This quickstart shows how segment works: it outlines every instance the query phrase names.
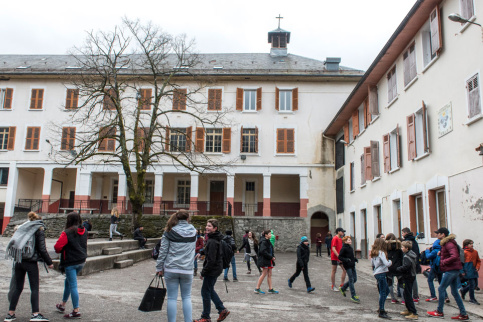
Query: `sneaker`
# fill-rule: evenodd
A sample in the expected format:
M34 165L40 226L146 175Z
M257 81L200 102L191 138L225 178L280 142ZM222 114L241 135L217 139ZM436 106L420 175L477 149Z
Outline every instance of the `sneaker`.
M64 318L81 318L81 314L78 312L72 311L71 313L64 315Z
M405 301L403 299L401 302L402 305L405 305Z
M434 311L429 311L426 313L430 316L437 317L444 317L444 314L436 310Z
M386 311L379 311L378 317L381 318L387 319L391 319L392 318L388 316Z
M480 305L480 303L475 299L471 300L469 302L476 305Z
M332 289L334 292L339 292L339 289L337 287L333 286Z
M400 315L407 316L411 314L412 313L407 310L400 312Z
M359 304L360 302L360 300L358 296L352 296L351 299L352 302Z
M124 236L125 235L121 235L120 238L120 240L123 240Z
M346 297L346 292L341 288L343 287L339 287L339 291L341 292L344 297Z
M197 320L193 320L193 322L211 322L211 319L201 318Z
M233 278L233 282L238 282L238 279L237 278Z
M247 274L251 274L251 270L247 271L246 275Z
M230 280L227 278L223 278L223 281L225 281L229 282Z
M416 299L413 299L414 304L419 304L419 298L414 298Z
M468 315L461 315L460 313L460 315L453 317L451 317L451 319L456 320L469 320L469 319Z
M41 314L39 313L36 315L32 314L30 320L31 321L44 321L48 322L50 320L46 318Z
M65 307L61 304L56 304L56 308L58 312L64 313L65 311Z
M316 289L313 287L309 287L308 289L307 287L307 292L310 293L314 291Z
M400 302L396 299L390 301L392 302L390 303L395 304L399 304Z
M226 319L226 317L230 314L230 310L229 312L226 308L224 310L219 313L219 318L218 316L217 322L220 322Z
M404 317L407 319L413 320L417 320L418 319L418 315L416 314L410 313L412 314L410 314Z
M8 322L16 320L16 317L14 313L13 315L7 314L4 320L4 322Z
M289 288L292 288L292 281L291 283L290 279L288 279L288 284Z
M269 289L268 292L270 294L279 294L279 291L277 291L273 289Z
M429 302L437 302L438 300L438 298L436 297L432 297L428 298L424 301Z
M480 289L481 288L477 287L476 286L475 291L480 291Z
M265 294L265 292L264 292L260 289L256 289L255 288L254 293L259 294Z

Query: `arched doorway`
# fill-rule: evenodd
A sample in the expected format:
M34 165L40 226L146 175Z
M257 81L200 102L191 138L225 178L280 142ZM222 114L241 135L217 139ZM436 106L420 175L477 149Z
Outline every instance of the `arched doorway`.
M316 241L316 236L319 232L321 234L323 239L324 239L327 234L329 230L329 221L328 217L325 213L321 212L317 212L312 215L311 220L311 227L310 231L311 245L315 245Z

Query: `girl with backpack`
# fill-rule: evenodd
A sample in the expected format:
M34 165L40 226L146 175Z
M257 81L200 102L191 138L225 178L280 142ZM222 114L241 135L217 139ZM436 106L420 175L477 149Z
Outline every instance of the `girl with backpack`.
M273 289L272 282L272 270L275 265L275 260L273 246L270 240L271 236L271 230L265 230L262 234L263 237L260 243L259 250L259 255L258 266L262 269L262 273L258 280L256 288L254 292L257 294L266 294L260 288L263 281L267 276L267 281L269 288L268 293L273 294L277 294L280 292Z
M260 274L262 271L258 265L258 258L257 256L259 249L258 241L255 234L253 232L249 231L247 234L246 238L243 239L243 243L239 249L240 250L245 249L245 252L249 258L246 261L248 270L247 274L251 274L251 268L250 259L254 259L253 260Z
M12 258L14 261L14 287L12 291L8 313L4 321L8 322L16 320L15 310L24 287L25 275L28 275L31 292L31 299L32 313L30 321L50 321L39 312L39 276L38 261L43 261L47 264L49 268L53 268L53 263L46 249L45 242L44 225L39 216L33 212L28 213L29 221L18 227L8 245L6 251L7 258Z

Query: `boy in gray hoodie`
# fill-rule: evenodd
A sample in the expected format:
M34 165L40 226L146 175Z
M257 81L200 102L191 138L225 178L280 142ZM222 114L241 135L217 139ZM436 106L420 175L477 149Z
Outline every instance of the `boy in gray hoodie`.
M404 290L404 294L403 292L406 308L406 310L400 313L402 315L406 317L406 319L418 319L418 315L414 303L412 295L413 284L416 278L417 255L411 250L412 246L412 241L403 241L402 244L402 250L404 254L403 261L402 265L396 269L397 273L401 273L402 277L401 280Z

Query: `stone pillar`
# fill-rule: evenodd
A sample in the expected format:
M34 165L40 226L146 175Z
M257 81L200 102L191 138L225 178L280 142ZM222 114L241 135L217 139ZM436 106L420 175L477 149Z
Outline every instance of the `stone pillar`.
M44 167L44 176L42 194L42 213L48 213L49 211L51 192L53 173L53 168L51 167Z
M307 175L300 175L299 179L300 193L300 209L299 216L304 218L307 217L307 207L308 201L309 201L307 192L308 188Z
M163 173L155 173L154 190L154 195L153 214L157 214L156 215L160 214L161 210L162 201L163 187Z
M89 208L90 206L89 204L91 191L92 181L92 172L88 171L78 168L77 171L76 183L75 198L75 208Z
M124 172L119 172L118 175L118 190L117 207L120 214L124 213L127 208L127 202L128 198L127 193L127 183L126 176Z
M197 205L198 200L199 182L199 174L197 173L192 173L191 176L190 201L190 205L189 209L192 210L198 210L198 203Z
M9 166L8 183L7 182L6 196L4 213L4 217L1 229L2 235L4 231L14 214L14 210L16 201L16 196L18 181L18 169L16 166L16 161L10 162Z
M227 198L226 196L227 204L226 213L228 216L230 206L231 204L231 216L234 216L234 200L235 180L235 176L233 175L227 175Z
M271 216L271 210L270 206L271 198L271 174L263 174L263 216Z

